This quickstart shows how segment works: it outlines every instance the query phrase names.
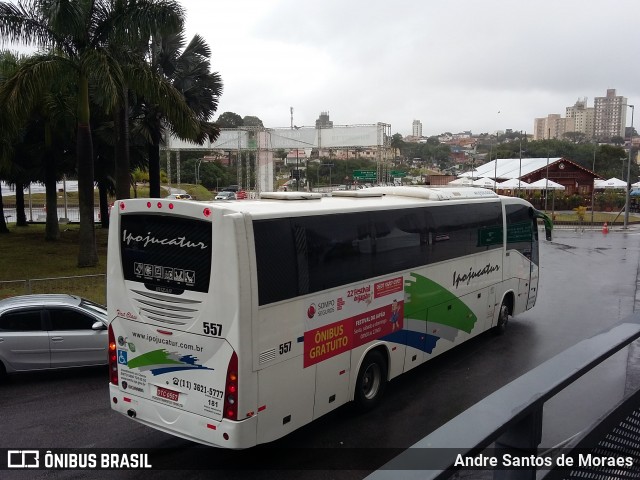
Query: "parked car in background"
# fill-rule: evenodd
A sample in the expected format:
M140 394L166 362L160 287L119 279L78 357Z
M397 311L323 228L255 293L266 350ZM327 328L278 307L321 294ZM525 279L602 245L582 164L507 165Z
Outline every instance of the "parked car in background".
M77 367L104 365L108 363L107 311L104 306L76 296L61 294L36 294L11 297L0 301L0 376L13 373L42 370Z
M236 192L236 199L240 200L242 199L246 199L247 197L247 192L243 190L240 190Z
M172 199L191 200L192 198L192 196L188 194L184 193L180 193L182 194L172 194L165 197L167 199Z
M222 189L222 191L238 192L240 189L239 185L229 185L229 186Z
M221 191L213 198L216 200L235 200L237 195L233 192L229 191Z

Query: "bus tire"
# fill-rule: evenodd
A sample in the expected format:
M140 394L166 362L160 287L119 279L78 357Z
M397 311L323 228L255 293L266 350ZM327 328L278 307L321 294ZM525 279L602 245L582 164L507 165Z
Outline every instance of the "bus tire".
M382 354L377 350L373 350L366 355L360 367L356 382L354 399L358 410L364 412L369 411L376 407L380 402L386 386L388 369L386 360Z
M498 335L502 335L505 331L508 323L510 312L508 306L503 302L501 305L499 312L497 324L493 329L494 334Z

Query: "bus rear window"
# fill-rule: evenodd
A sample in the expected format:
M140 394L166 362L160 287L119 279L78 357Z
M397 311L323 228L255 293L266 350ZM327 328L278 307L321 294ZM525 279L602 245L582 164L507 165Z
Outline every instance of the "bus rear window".
M211 262L212 227L209 222L198 220L143 214L122 215L120 233L120 248L124 279L144 283L148 288L178 294L186 290L205 292L209 290Z

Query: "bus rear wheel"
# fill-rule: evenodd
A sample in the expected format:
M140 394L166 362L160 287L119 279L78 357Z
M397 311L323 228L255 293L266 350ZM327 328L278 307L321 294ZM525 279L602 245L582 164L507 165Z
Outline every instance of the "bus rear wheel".
M355 395L355 403L360 411L369 411L376 407L380 402L387 383L387 373L388 369L386 360L382 354L375 350L368 353L365 357L360 368L356 382Z
M500 309L497 323L493 330L496 335L500 335L504 333L506 329L508 323L510 312L508 306L503 302L501 305Z

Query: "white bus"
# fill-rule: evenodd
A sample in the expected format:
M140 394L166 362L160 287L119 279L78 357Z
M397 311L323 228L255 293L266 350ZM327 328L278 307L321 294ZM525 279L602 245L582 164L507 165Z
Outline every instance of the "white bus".
M157 199L118 200L111 214L108 253L108 294L111 408L145 425L203 444L238 449L273 441L350 401L365 410L377 405L388 381L488 329L502 330L510 317L535 306L539 274L537 211L525 200L499 196L490 190L474 188L376 187L364 190L336 192L330 197L304 192L263 193L260 200L209 202Z

